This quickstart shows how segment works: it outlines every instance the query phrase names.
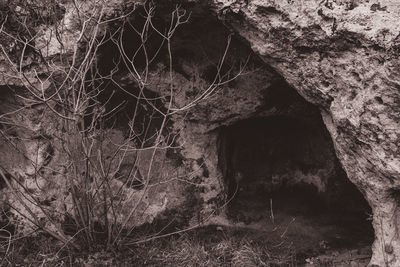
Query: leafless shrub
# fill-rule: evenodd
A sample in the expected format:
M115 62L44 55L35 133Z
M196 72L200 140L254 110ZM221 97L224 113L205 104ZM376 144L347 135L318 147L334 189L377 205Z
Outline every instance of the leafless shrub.
M140 216L143 212L143 202L153 184L152 173L160 151L173 147L176 133L168 133L168 122L173 115L186 112L215 93L218 88L236 78L242 70L233 75L232 70L221 72L228 52L230 39L217 67L217 73L208 87L200 91L183 104L176 101L177 94L181 93L174 80L172 42L174 34L181 25L188 22L191 15L178 6L171 11L168 27L160 28L152 21L157 8L150 2L141 6L133 4L111 14L105 0L88 3L73 0L67 4L68 8L54 1L21 0L10 6L0 5L0 39L5 40L0 46L3 66L7 66L8 70L3 78L5 83L14 85L13 95L15 106L8 110L2 110L0 117L1 133L11 146L21 152L32 168L28 180L14 171L0 168L0 178L5 185L7 196L13 200L7 202L12 214L30 223L32 229L43 231L60 241L66 246L78 249L96 250L100 244L105 249L115 248L126 243L135 226L134 220L140 221ZM116 138L115 125L105 127L105 123L116 116L124 103L120 103L111 109L107 106L114 94L106 91L108 83L136 99L136 105L127 125L129 129L123 138ZM156 58L164 50L167 54L168 90L155 99L146 94L147 87L151 81L151 69L156 63ZM111 43L118 47L119 54L109 71L104 73L98 63L99 50L104 43ZM10 134L24 127L36 138L28 153L20 146L25 140ZM128 51L124 39L127 26L133 29L138 45ZM135 93L127 91L119 82L122 68L137 89ZM48 203L42 197L44 188L54 191L57 204ZM147 156L147 169L140 171L137 165L138 155L144 151ZM129 18L141 9L142 21L137 27ZM146 123L139 116L141 104L146 106L149 119ZM58 160L64 160L62 169L47 163L56 155ZM37 110L42 114L41 121L31 122L32 117L37 118ZM43 127L51 127L51 136L44 135ZM54 122L53 126L46 126L46 117ZM111 33L109 24L119 25ZM157 36L158 43L151 43L153 36ZM99 102L100 95L107 96ZM161 182L174 180L170 177ZM149 130L152 123L157 125Z

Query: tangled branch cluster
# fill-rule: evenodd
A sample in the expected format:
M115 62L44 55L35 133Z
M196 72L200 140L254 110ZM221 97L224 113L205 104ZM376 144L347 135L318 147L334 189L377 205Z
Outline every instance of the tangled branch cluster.
M0 5L0 38L5 41L1 42L1 68L8 68L3 74L1 91L2 101L9 104L0 110L0 133L8 145L20 153L31 168L28 177L5 166L0 166L0 177L7 193L4 212L29 222L33 231L43 231L71 247L93 250L101 243L106 248L114 248L129 242L136 225L131 222L144 213L143 203L155 183L152 179L159 151L174 147L176 134L168 133L168 123L173 115L182 114L214 94L219 87L235 79L241 72L231 76L231 71L221 72L230 46L230 39L217 66L216 75L209 85L182 105L175 99L179 91L174 81L172 40L178 28L189 21L191 15L178 6L172 10L167 24L160 28L154 21L156 6L150 3L142 5L133 4L123 10L111 12L105 0L87 3L74 0L63 5L54 0L20 0L11 5ZM166 53L169 91L163 96L151 97L147 94L152 69L161 53ZM108 90L113 86L136 101L131 108L127 130L122 138L113 138L117 126L113 124L126 102L110 105L116 92ZM112 55L113 61L108 72L99 63L102 46L111 45L118 48L118 55ZM53 190L60 194L58 204L50 204L43 199L43 190ZM135 85L134 93L121 85L120 78L123 72ZM146 151L146 170L138 168L140 159L139 153ZM127 29L134 33L137 44L126 44ZM63 166L49 164L56 155ZM168 177L156 183L163 183L183 177ZM7 245L13 239L11 232L3 228L8 234ZM15 132L27 131L23 138ZM146 111L147 120L143 120L143 107ZM29 144L28 139L35 140Z

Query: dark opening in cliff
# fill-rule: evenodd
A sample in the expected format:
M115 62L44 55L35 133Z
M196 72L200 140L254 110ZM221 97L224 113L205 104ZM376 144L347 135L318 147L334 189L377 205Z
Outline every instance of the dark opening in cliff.
M318 239L327 240L331 246L355 244L360 241L371 242L373 235L370 222L367 220L370 209L362 195L347 178L336 157L331 140L320 117L316 117L311 123L309 119L279 115L268 117L248 119L222 129L219 138L219 165L224 175L228 202L227 209L227 216L232 221L263 228L270 226L285 225L291 225L308 232L304 227L313 227L311 239L318 235Z
M247 224L272 225L289 225L294 217L296 222L312 225L328 238L340 232L341 236L334 241L338 243L348 234L347 240L359 241L372 238L371 226L367 219L370 209L360 192L350 183L336 158L332 143L319 114L319 110L307 102L281 79L278 73L273 72L273 84L260 93L263 102L254 111L258 117L238 122L220 130L219 164L224 176L228 201L227 214L230 220ZM122 128L134 120L136 127L135 131L144 133L139 143L151 144L151 138L157 131L161 116L154 108L161 109L167 98L163 98L162 93L146 87L141 91L132 75L133 71L121 58L120 49L126 51L134 66L139 70L147 69L156 72L160 66L166 66L170 64L163 42L156 33L150 34L148 43L153 65L146 65L143 55L142 43L133 25L140 29L144 21L140 9L132 18L132 24L126 24L118 37L120 42L108 41L99 48L99 60L100 72L106 88L98 96L98 101L104 104L107 114L113 110L116 116L106 118L107 127L116 126ZM182 26L176 33L172 44L173 58L172 65L174 76L183 80L193 80L197 71L202 79L211 83L216 74L216 59L226 43L226 36L232 34L223 25L210 15L205 16L203 11L194 8L191 12L191 22ZM235 66L237 58L247 58L249 54L255 59L249 62L259 67L263 64L251 52L249 48L234 38L230 45L235 56L227 57L225 66ZM168 24L167 12L154 17L156 24L161 28ZM220 122L235 120L239 114L227 109L225 118L221 116ZM205 114L200 112L186 118L202 123L197 119ZM190 98L192 92L183 90L183 98ZM235 84L231 84L238 91L247 89ZM112 82L107 78L112 72L113 77ZM257 96L246 96L250 99L256 100ZM178 87L187 88L182 82ZM114 85L114 80L118 81L118 85Z

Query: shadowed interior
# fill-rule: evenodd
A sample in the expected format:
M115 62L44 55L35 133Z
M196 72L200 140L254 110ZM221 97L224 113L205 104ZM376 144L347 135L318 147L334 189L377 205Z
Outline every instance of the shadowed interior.
M224 175L228 202L227 209L227 216L232 221L265 228L276 224L290 222L293 218L297 218L297 227L312 225L319 234L317 238L323 238L333 244L348 246L360 242L371 242L373 235L370 222L367 221L370 209L363 196L347 178L338 161L329 135L320 117L313 122L288 116L273 116L260 118L251 118L221 129L219 141L219 165ZM308 236L300 236L301 240Z

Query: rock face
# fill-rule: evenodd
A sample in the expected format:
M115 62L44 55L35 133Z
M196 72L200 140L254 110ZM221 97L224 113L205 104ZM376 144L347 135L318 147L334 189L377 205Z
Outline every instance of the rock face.
M11 212L17 221L33 215L60 236L71 234L67 230L59 232L66 219L78 215L71 192L86 184L82 192L95 194L101 203L122 203L122 208L112 213L94 209L97 217L110 218L125 226L137 226L159 219L182 226L202 224L215 215L227 216L226 202L240 183L240 176L269 176L268 180L246 181L248 187L291 184L312 186L314 191L327 192L341 199L354 193L341 170L341 165L348 177L364 195L372 209L375 235L371 265L396 266L400 264L400 240L398 235L400 187L399 131L400 127L400 68L399 5L392 1L233 1L213 0L206 4L180 0L191 13L190 21L175 29L169 48L162 32L179 17L184 21L185 12L175 10L172 4L160 0L156 12L139 1L106 1L98 6L84 1L65 1L53 7L53 17L42 13L38 21L36 12L47 8L39 6L29 10L17 4L0 6L5 22L2 27L0 107L2 139L0 143L0 166L5 175L0 177L3 203L19 203ZM107 180L112 198L99 197L96 177ZM29 192L30 201L23 201L7 186L7 181ZM252 120L258 121L253 133L240 126ZM73 109L65 108L63 99L73 98ZM279 127L283 127L288 138L275 142L280 137ZM46 210L57 211L49 215L36 204L45 202ZM259 155L256 161L247 160L255 150ZM92 18L86 22L78 24L83 15ZM297 145L294 132L300 134L301 145ZM301 152L290 154L292 146ZM236 143L236 152L227 152ZM331 140L323 127L322 120L329 132ZM28 27L18 24L26 19ZM145 19L150 13L153 24ZM126 9L131 12L118 18ZM273 167L271 161L280 158ZM93 165L89 170L85 161Z
M101 44L109 26L108 19L127 16L136 10L136 5L140 6L140 1L124 4L120 1L94 2L67 1L62 3L10 3L0 2L1 28L0 85L1 116L0 131L0 183L2 191L1 207L6 211L1 217L14 225L18 232L31 232L32 228L39 228L64 242L76 229L67 226L71 221L82 225L101 222L100 216L106 221L112 217L118 225L135 226L151 222L161 214L183 205L188 207L197 194L188 197L182 192L189 192L193 186L176 182L177 173L184 172L185 165L176 166L176 160L166 158L167 149L153 149L143 142L139 146L120 126L120 122L114 127L108 127L108 120L104 120L105 128L96 123L96 117L107 109L91 109L104 99L99 92L94 99L82 91L75 97L75 86L90 90L85 83L86 67L93 65L99 55L95 51ZM139 127L147 124L146 119L154 115L150 111L148 115L141 114L136 131L145 131ZM125 130L130 128L124 114L116 112L124 123ZM111 208L112 204L104 209L99 207L112 203L120 203L118 209ZM194 210L182 216L186 221L193 217ZM81 16L87 15L91 18L84 22ZM146 184L145 177L151 177L152 182ZM114 108L115 103L111 102L106 108ZM92 128L87 136L86 127ZM151 125L159 123L154 120ZM129 205L124 208L122 203ZM154 135L154 126L151 130Z
M263 61L275 69L308 101L318 106L334 143L337 155L349 178L365 196L373 210L373 224L375 231L375 239L371 263L380 266L396 266L400 264L400 242L398 230L399 221L400 151L400 93L399 64L400 26L399 22L400 7L396 1L273 1L213 1L214 6L223 20L242 36L261 57Z

